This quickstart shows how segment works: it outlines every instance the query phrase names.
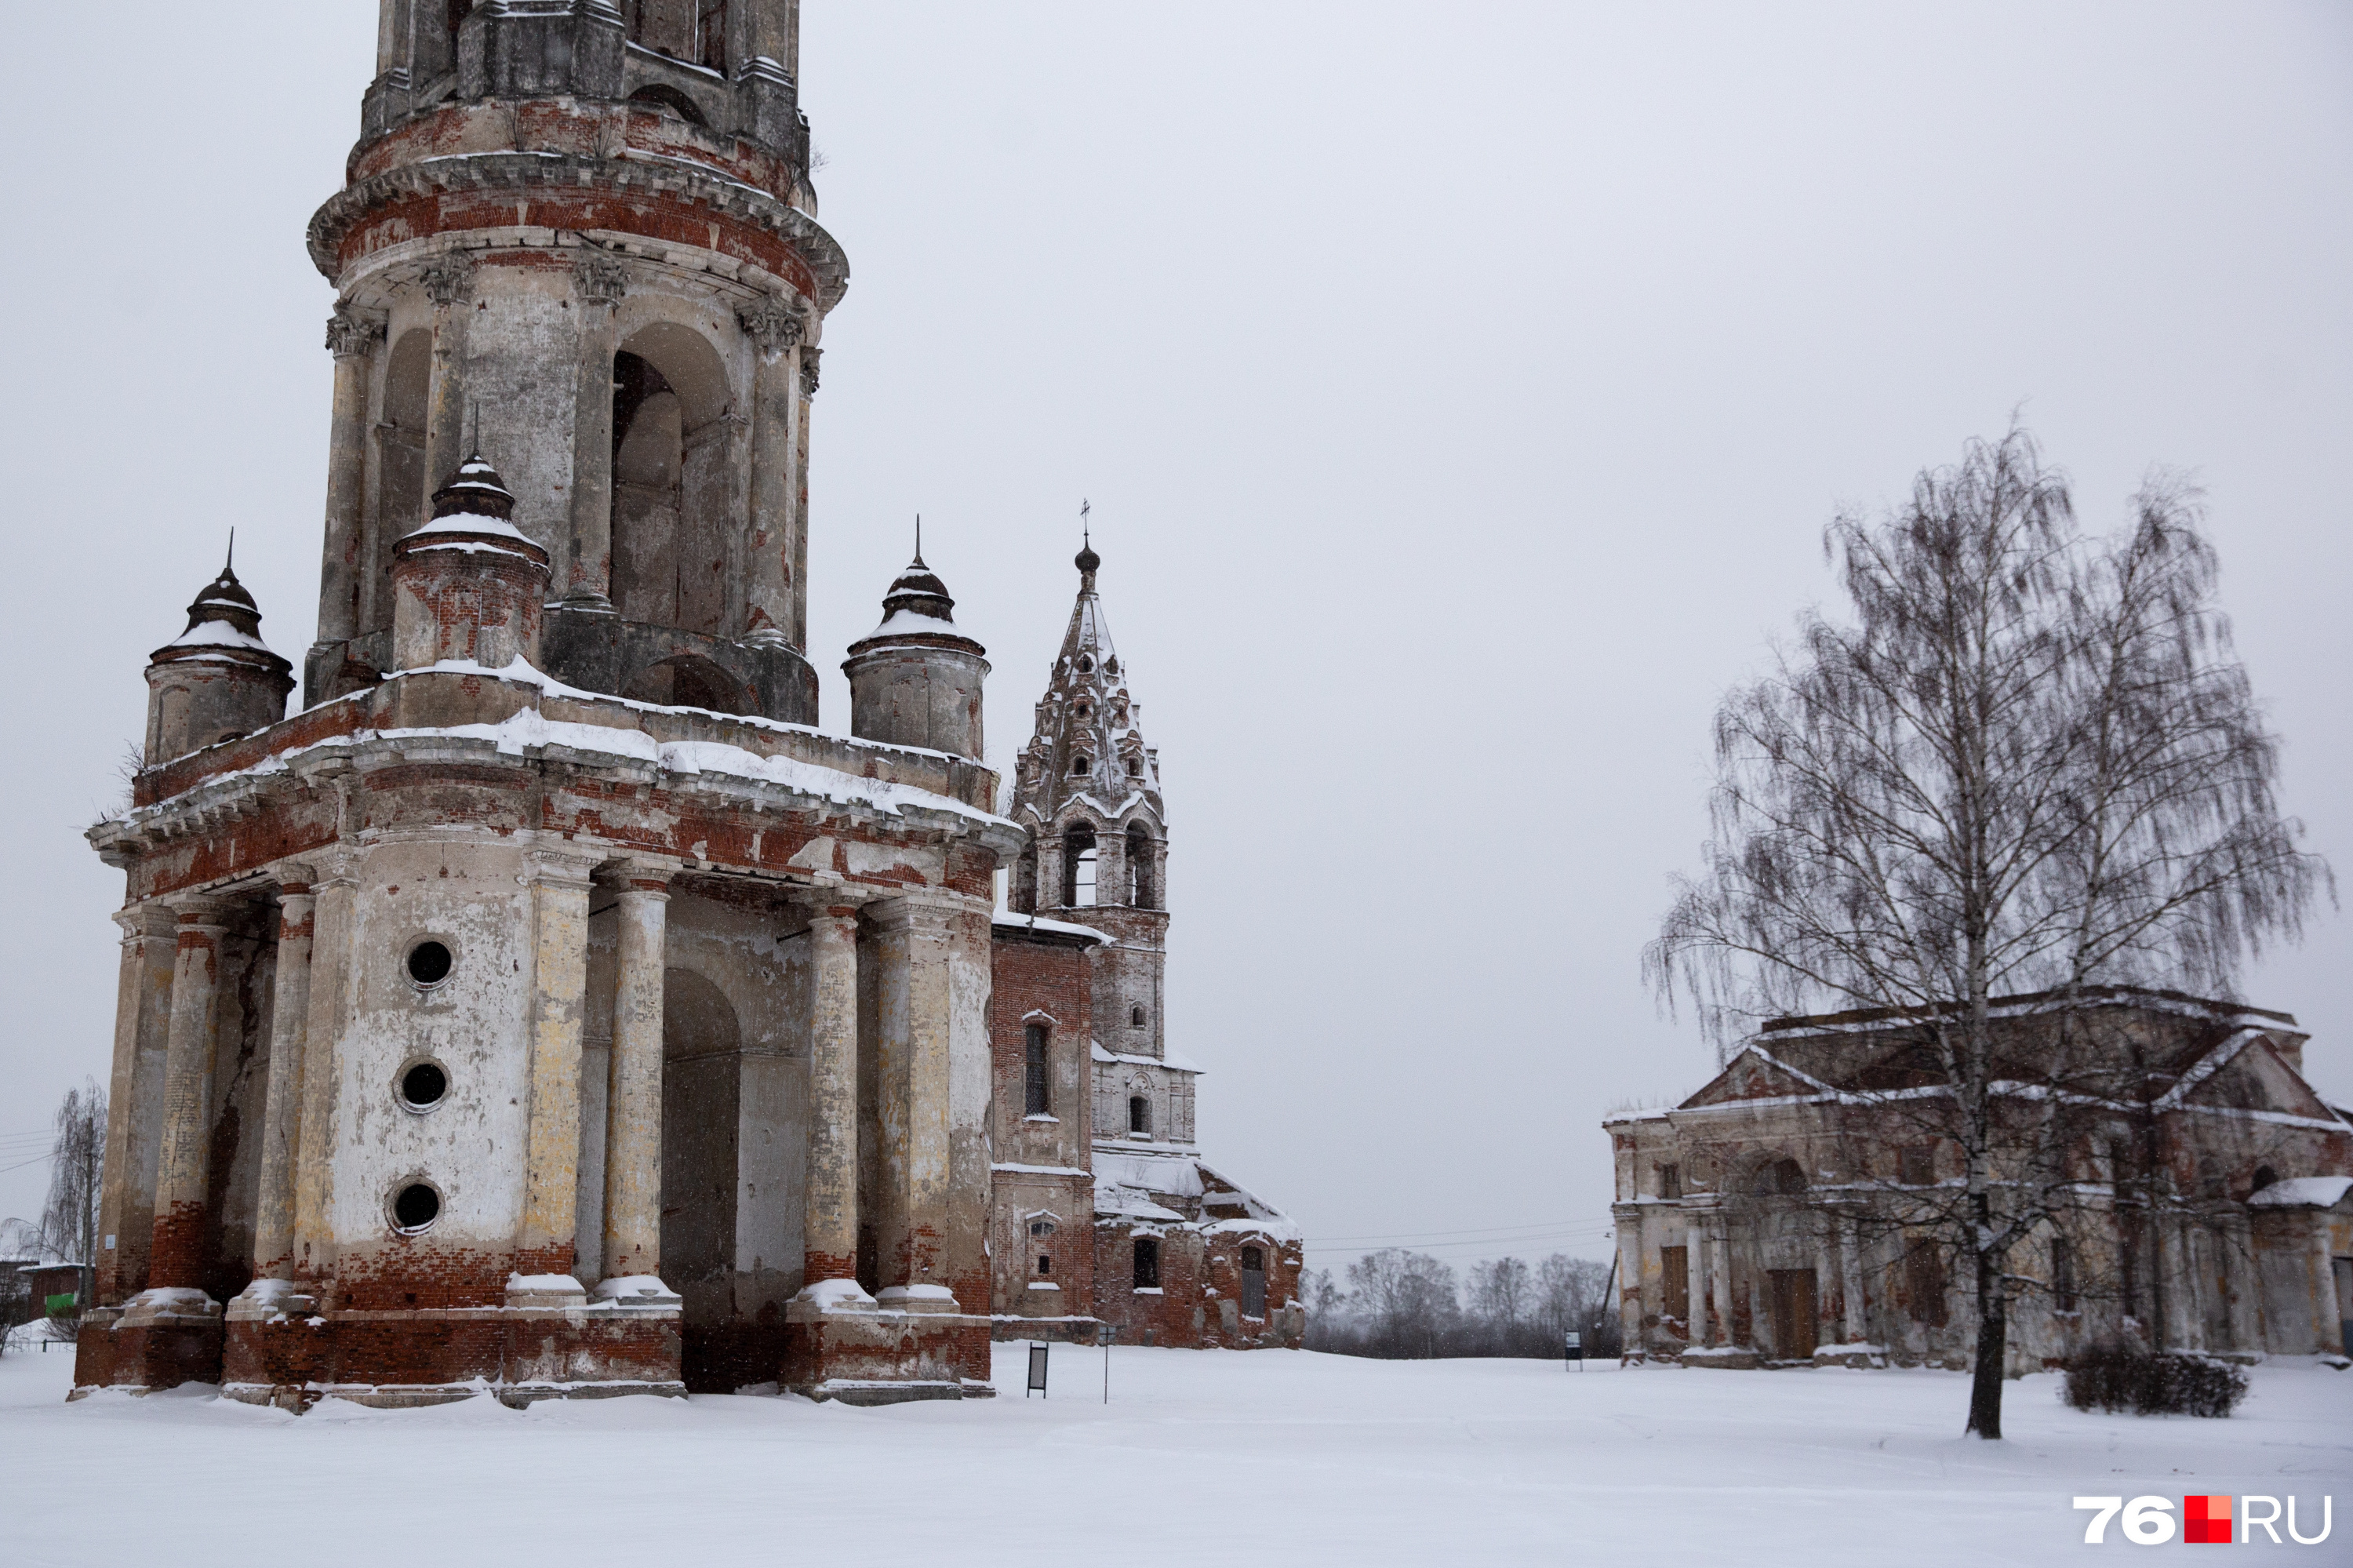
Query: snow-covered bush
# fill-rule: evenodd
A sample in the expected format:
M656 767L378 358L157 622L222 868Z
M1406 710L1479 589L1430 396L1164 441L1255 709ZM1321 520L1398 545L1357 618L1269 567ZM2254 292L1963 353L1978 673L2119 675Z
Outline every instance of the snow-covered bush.
M2248 1393L2248 1378L2239 1367L2204 1356L2150 1352L2109 1343L2080 1352L2066 1363L2063 1399L2074 1409L2112 1413L2127 1410L2138 1414L2186 1414L2217 1418L2227 1417Z

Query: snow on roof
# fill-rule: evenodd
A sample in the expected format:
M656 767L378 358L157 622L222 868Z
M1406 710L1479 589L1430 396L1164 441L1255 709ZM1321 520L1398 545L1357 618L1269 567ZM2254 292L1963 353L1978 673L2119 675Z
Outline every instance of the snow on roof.
M1011 930L1020 930L1091 938L1098 945L1112 945L1115 938L1093 927L1001 909L993 913L992 924L995 927Z
M2353 1188L2353 1176L2337 1175L2282 1179L2256 1192L2249 1200L2250 1206L2332 1208L2344 1199L2348 1190Z
M1173 1071L1195 1075L1205 1075L1207 1070L1181 1054L1172 1051L1161 1057L1137 1054L1125 1054L1110 1052L1096 1041L1090 1044L1092 1058L1095 1062L1165 1067Z
M911 809L942 812L981 823L1014 827L1005 819L919 787L853 775L830 767L786 757L765 757L725 743L690 741L664 742L641 730L550 720L535 709L524 709L503 721L438 727L362 729L271 755L254 766L205 780L213 786L241 777L284 773L292 759L311 750L384 740L479 740L491 742L501 755L522 756L527 749L550 746L649 762L667 772L689 776L708 773L775 784L802 795L836 803L863 805L893 816ZM501 670L454 661L429 667L430 672L473 673L541 685L548 691L608 702L617 700L565 687L520 661ZM770 723L762 726L781 729L807 727Z
M965 634L948 619L927 614L913 609L902 609L891 612L875 630L859 641L868 641L890 635L920 634L953 636L962 638Z
M1199 1199L1205 1191L1198 1161L1187 1154L1143 1154L1098 1149L1092 1157L1098 1193L1107 1186L1183 1198Z
M535 541L511 522L482 514L458 513L448 516L432 519L409 533L406 537L444 534L471 534L510 538L538 547Z
M197 622L165 644L164 648L198 647L216 647L251 651L268 653L273 652L260 638L244 632L226 620L206 620Z

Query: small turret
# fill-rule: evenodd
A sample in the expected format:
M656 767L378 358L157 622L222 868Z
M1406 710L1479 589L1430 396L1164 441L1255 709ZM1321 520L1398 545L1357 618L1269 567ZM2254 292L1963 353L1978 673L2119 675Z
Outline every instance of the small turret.
M914 560L892 585L883 601L884 620L873 632L851 645L843 668L851 686L851 731L857 738L936 750L977 760L983 756L983 685L990 669L981 644L957 631L953 623L954 602L944 584L922 560L919 535Z
M500 670L519 659L535 664L550 576L549 555L511 522L516 499L479 453L468 460L433 497L434 518L396 543L391 571L395 595L392 662L396 670L419 669L452 660Z
M293 683L290 663L269 650L259 635L260 614L255 600L236 577L229 564L188 609L188 626L179 637L154 652L145 673L150 689L144 761L151 768L206 747L248 734L281 721Z

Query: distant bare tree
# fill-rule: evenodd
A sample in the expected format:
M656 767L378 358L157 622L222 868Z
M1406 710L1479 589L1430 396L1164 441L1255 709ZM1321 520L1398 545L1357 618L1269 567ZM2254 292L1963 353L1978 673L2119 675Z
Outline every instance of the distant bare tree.
M1527 1264L1515 1257L1510 1256L1473 1265L1469 1271L1468 1287L1469 1308L1472 1314L1495 1329L1507 1334L1521 1328L1534 1303L1532 1275Z
M2193 491L2160 479L2143 488L2129 532L2102 546L2077 535L2069 490L2022 429L1971 445L1957 467L1920 474L1908 504L1881 521L1840 516L1824 539L1856 616L1852 625L1809 613L1772 674L1727 696L1715 721L1716 779L1704 872L1683 882L1645 966L1665 1000L1689 999L1718 1042L1731 1043L1770 1016L1839 1009L1911 1009L1921 1025L1916 1076L1902 1111L1959 1148L1966 1179L1953 1201L1921 1217L1968 1267L1977 1309L1975 1372L1967 1430L1998 1439L2012 1250L2070 1202L2065 1114L2106 1070L2107 1054L2072 1023L2068 999L2106 984L2170 985L2228 997L2243 959L2271 938L2293 938L2331 877L2274 801L2277 753L2215 602L2216 563ZM2060 998L2035 1053L1996 1055L1989 1018L1994 997L2031 991Z
M1364 1319L1368 1354L1404 1359L1435 1358L1453 1330L1460 1312L1459 1286L1452 1267L1429 1255L1390 1248L1368 1254L1349 1266L1348 1277Z
M54 1117L50 1178L40 1229L45 1246L62 1260L95 1266L100 1240L101 1185L108 1107L106 1093L90 1079L82 1087L68 1090Z

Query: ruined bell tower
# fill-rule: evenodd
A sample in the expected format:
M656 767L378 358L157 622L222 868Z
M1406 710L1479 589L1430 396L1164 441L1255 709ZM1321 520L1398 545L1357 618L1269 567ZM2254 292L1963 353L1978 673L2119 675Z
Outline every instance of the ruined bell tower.
M818 686L806 651L808 430L824 319L846 289L847 260L814 217L807 123L797 104L798 0L382 0L378 57L345 186L311 221L309 251L338 295L328 334L336 369L318 640L303 663L306 706L363 690L394 671L393 548L463 459L483 453L512 491L515 523L550 558L543 666L568 685L648 701L813 724Z
M147 743L128 810L89 834L125 883L97 1300L81 1320L77 1391L217 1383L231 1398L302 1409L326 1393L378 1404L780 1387L860 1404L988 1394L988 1007L994 875L1022 843L980 758L985 650L955 630L944 584L923 569L894 584L884 625L854 647L849 736L822 735L806 636L808 432L823 320L847 287L841 250L816 222L795 79L796 0L381 0L379 57L344 186L311 222L309 252L336 291L327 344L336 360L318 638L291 715L292 667L263 641L261 608L226 568L149 662Z

